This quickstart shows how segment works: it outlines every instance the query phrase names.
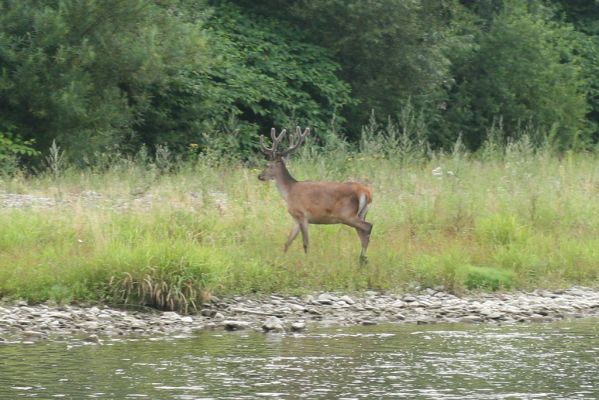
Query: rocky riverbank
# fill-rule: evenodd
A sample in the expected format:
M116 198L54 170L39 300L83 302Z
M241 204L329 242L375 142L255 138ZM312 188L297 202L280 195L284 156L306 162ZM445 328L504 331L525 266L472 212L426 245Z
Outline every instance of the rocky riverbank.
M271 332L293 332L320 326L333 326L370 325L388 323L430 324L435 323L494 323L511 324L521 322L542 322L568 318L599 316L599 289L576 287L564 290L464 295L459 297L441 291L427 290L417 294L385 294L370 292L352 296L324 293L300 297L282 296L214 298L195 315L184 316L173 312L119 310L102 306L82 307L71 305L60 306L40 305L28 305L24 302L0 305L0 342L6 343L78 336L93 343L106 336L141 335L166 335L187 333L207 329L238 330L247 329Z

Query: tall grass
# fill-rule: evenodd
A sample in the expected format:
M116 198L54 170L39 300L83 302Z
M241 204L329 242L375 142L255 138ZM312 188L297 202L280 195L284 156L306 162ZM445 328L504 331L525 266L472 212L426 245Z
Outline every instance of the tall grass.
M385 127L373 127L386 144L362 142L362 151L354 154L341 147L322 156L306 149L287 164L296 179L361 180L373 186L374 200L367 219L374 224L367 266L359 265L360 242L354 230L342 225L310 226L311 245L309 254L304 256L300 238L285 255L281 249L293 224L274 185L258 181L259 164L255 168L229 162L220 165L203 157L193 163L160 168L148 160L115 159L102 170L61 170L30 178L18 175L1 181L6 193L23 193L55 199L56 205L50 208L0 208L0 297L23 298L32 301L106 301L114 304L137 303L189 312L211 294L294 293L317 290L357 291L365 289L406 290L419 287L441 287L454 292L567 286L574 284L596 285L599 277L599 157L591 154L554 155L549 149L535 150L526 138L497 147L492 143L476 155L464 153L458 144L450 154L432 154L425 144L417 146L400 136L413 134L403 129L397 138L385 136Z

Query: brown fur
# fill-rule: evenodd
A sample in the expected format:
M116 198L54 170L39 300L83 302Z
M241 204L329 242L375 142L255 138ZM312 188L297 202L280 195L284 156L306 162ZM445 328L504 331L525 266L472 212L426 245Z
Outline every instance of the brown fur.
M285 245L285 252L301 230L302 234L305 252L307 252L309 240L308 233L308 224L344 224L355 228L360 238L362 246L361 258L364 258L369 242L372 225L364 220L369 206L372 201L372 191L367 187L357 182L338 183L332 182L296 181L289 173L282 158L278 158L268 163L264 171L258 177L262 180L274 179L278 189L287 204L289 214L293 217L296 223ZM362 209L360 209L360 197L366 197L362 201Z
M345 183L323 182L304 181L294 183L289 192L287 204L289 213L296 219L305 218L309 223L316 224L328 224L345 223L353 220L358 215L359 207L359 198L361 194L365 194L367 199L367 204L371 204L372 198L371 191L366 187L358 183Z

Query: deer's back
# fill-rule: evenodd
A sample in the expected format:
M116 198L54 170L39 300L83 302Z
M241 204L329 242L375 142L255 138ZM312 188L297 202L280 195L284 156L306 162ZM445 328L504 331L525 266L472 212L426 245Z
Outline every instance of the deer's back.
M310 223L323 224L340 223L353 218L357 215L359 208L361 196L365 196L368 205L372 200L372 194L369 188L361 184L354 182L341 183L331 182L322 182L305 181L295 183L292 187L288 195L288 209L290 214L297 218L306 218Z

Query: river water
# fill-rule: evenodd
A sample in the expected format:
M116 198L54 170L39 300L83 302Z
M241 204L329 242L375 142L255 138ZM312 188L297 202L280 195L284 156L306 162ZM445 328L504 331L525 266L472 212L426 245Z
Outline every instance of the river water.
M99 345L72 338L63 340L0 344L0 399L34 398L111 399L145 398L154 399L251 399L257 398L286 399L369 399L376 398L437 399L599 399L599 319L585 319L547 324L523 324L507 326L479 325L390 325L312 330L301 334L264 334L253 332L204 332L190 336L147 338L106 338Z

